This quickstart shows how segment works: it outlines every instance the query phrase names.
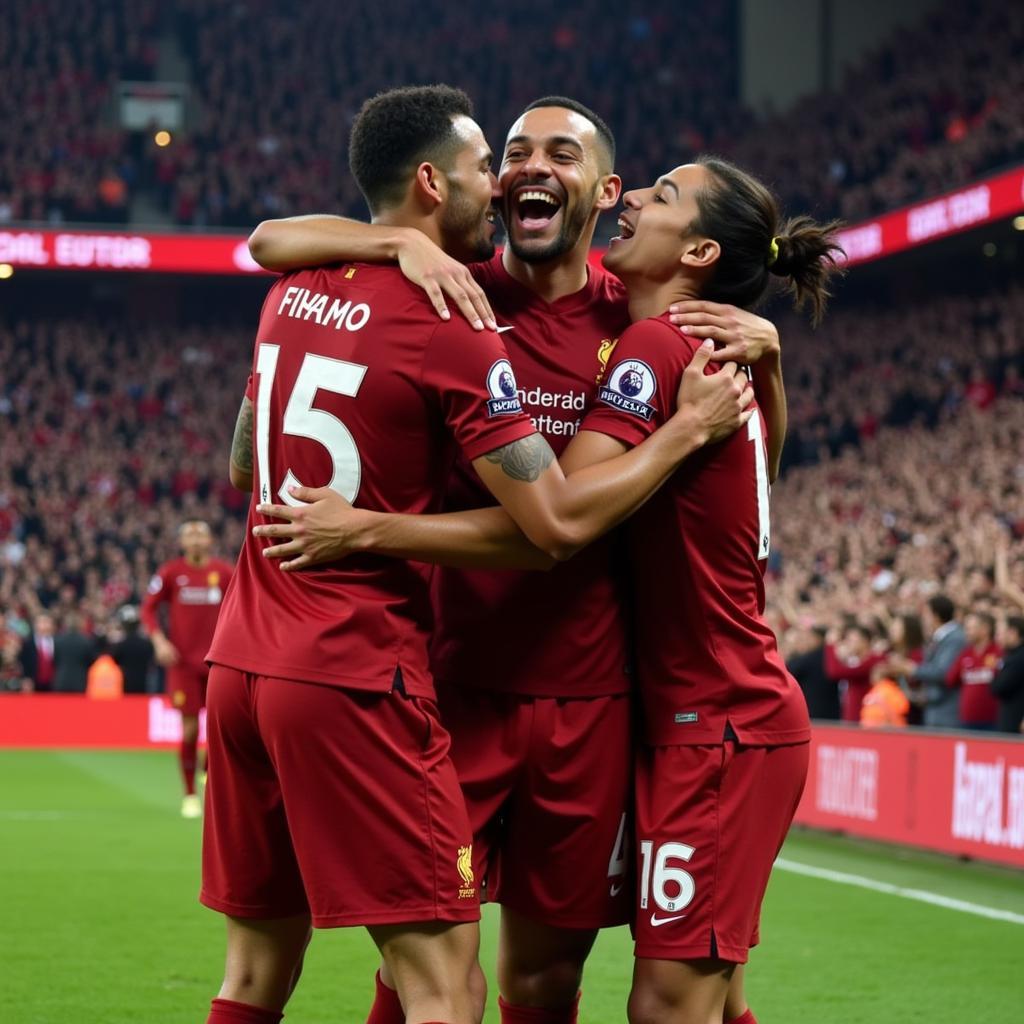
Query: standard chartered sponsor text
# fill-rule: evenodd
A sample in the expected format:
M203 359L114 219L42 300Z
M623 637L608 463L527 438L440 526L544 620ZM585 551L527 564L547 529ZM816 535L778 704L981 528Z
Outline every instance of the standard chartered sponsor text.
M587 397L585 392L572 390L566 392L550 391L538 386L531 388L518 388L519 399L531 417L535 428L542 434L550 436L573 436L578 432L582 419L582 414L587 406ZM579 414L570 420L541 410L562 410Z

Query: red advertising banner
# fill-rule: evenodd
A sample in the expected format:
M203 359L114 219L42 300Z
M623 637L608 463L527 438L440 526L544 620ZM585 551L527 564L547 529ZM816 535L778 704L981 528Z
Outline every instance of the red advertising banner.
M815 725L812 743L810 775L795 821L801 824L1024 868L1024 742L1008 738L994 739L971 733L933 733L922 730L876 731L853 727Z
M0 263L36 270L56 269L214 274L266 274L250 256L245 235L158 234L148 233L128 234L74 230L15 230L0 230ZM593 249L588 257L593 265L599 265L605 249Z
M0 748L145 748L177 745L181 739L181 716L163 696L128 696L115 700L94 700L78 695L32 694L0 696ZM200 715L200 739L205 741L205 710Z
M847 256L847 264L851 266L877 259L1016 214L1024 210L1024 166L1012 170L911 207L897 210L870 221L852 226L839 234Z
M36 230L0 229L0 263L31 269L52 269L161 272L211 274L261 274L266 273L250 258L246 235L228 235L128 233L69 230Z

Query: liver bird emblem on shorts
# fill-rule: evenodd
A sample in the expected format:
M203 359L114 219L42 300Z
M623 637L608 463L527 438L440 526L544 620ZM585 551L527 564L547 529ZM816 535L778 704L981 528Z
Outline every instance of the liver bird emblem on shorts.
M465 886L472 886L474 882L474 874L472 864L472 845L458 848L457 868Z

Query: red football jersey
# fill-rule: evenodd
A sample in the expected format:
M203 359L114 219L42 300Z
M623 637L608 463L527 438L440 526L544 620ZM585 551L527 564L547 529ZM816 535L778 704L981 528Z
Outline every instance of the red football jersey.
M623 693L629 689L625 630L612 566L614 541L608 536L547 573L438 568L434 576L433 591L436 625L430 656L435 675L452 683L535 696L582 697ZM494 309L515 371L524 407L557 455L564 451L596 397L597 379L628 319L624 289L616 277L591 267L587 285L581 291L549 304L512 278L498 256L473 268ZM445 508L452 510L494 505L494 500L465 459L459 459L449 487Z
M961 724L995 724L998 714L998 701L991 692L990 685L999 668L1003 653L1002 649L997 643L991 643L979 652L972 646L965 647L947 673L947 684L951 687L961 686L959 714Z
M213 637L225 591L234 571L233 565L219 559L210 559L202 566L193 566L183 557L166 562L159 568L150 583L140 611L141 621L150 633L161 628L179 652L182 667L201 668ZM159 607L166 604L169 608L166 627L159 620Z
M742 744L769 745L803 741L810 737L807 707L798 685L786 669L773 633L764 620L764 571L769 550L768 479L763 417L757 410L747 426L726 440L693 454L657 494L630 519L628 533L633 580L637 658L648 742L656 745L719 744L729 723ZM594 410L587 416L582 429L598 431L635 446L671 416L682 373L701 342L681 336L665 316L636 323L622 337Z
M518 399L515 380L499 335L473 331L460 316L442 323L420 289L408 283L395 266L350 265L295 272L276 281L264 304L256 342L250 392L254 402L255 490L261 500L292 503L288 485L331 486L360 508L415 514L437 511L457 448L470 460L535 432ZM251 527L265 520L253 505L234 583L228 595L208 660L252 673L382 692L393 687L398 669L408 694L432 695L433 688L427 662L427 642L431 623L427 567L400 560L365 554L292 575L261 555L268 542L251 536Z

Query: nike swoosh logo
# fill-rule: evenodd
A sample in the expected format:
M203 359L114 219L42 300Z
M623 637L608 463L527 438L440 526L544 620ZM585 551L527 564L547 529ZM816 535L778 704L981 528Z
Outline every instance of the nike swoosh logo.
M613 897L617 896L622 890L625 883L621 881L618 885L612 884L610 887L610 896Z
M684 918L688 915L685 914L677 915L670 917L659 918L654 914L652 914L650 920L651 925L654 927L659 927L664 924Z
M514 325L508 325L506 326L500 326L496 328L497 333L502 333L514 329Z

